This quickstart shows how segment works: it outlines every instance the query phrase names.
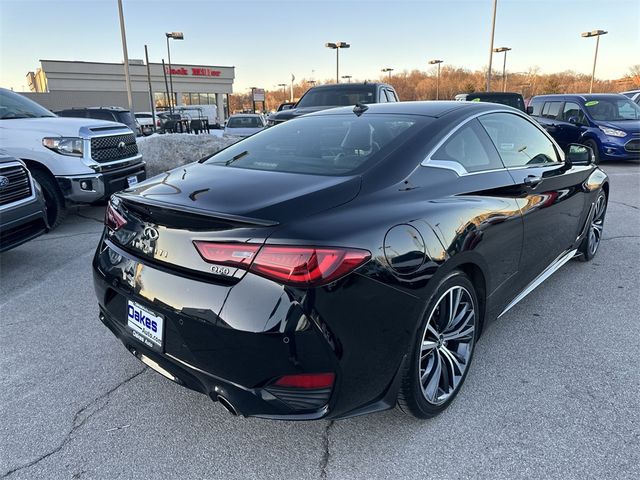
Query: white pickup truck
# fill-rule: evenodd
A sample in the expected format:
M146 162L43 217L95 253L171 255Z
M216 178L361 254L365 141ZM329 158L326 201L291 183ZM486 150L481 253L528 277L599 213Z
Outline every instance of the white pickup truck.
M29 99L6 89L0 89L0 147L10 155L20 159L26 164L35 180L41 185L46 203L48 222L51 228L57 226L64 216L67 202L93 203L107 199L113 193L133 185L146 178L146 167L137 147L135 134L123 124L82 118L67 118L59 117Z

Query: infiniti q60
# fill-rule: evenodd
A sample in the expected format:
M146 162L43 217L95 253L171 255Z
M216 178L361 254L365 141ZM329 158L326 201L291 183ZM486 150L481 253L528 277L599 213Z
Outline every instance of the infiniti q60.
M461 102L406 102L338 108L307 115L256 134L195 163L171 170L112 197L106 211L106 226L92 263L101 321L144 363L171 380L207 395L234 414L283 419L342 418L395 407L422 419L437 415L452 402L466 379L480 333L570 259L592 260L601 242L610 181L594 162L590 148L571 144L565 153L537 123L518 110L497 104Z

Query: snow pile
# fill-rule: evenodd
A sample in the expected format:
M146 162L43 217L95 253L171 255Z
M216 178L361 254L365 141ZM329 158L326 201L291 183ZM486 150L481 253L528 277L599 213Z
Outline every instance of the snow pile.
M182 165L193 162L212 154L236 142L240 138L228 137L220 137L204 134L197 135L183 134L154 134L147 137L138 137L137 141L139 150L147 166L147 177L149 178L163 172Z

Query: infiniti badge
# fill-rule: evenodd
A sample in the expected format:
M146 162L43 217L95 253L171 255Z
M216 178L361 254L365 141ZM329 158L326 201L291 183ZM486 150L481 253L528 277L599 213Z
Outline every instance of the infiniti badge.
M152 241L154 241L158 239L159 235L158 231L155 228L151 227L145 227L143 233L144 238L146 238Z

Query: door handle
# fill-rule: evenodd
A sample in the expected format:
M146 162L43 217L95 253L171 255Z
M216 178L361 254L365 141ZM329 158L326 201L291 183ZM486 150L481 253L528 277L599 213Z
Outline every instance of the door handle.
M528 186L529 187L534 188L539 185L542 181L542 177L533 175L528 175L523 181L524 185Z

